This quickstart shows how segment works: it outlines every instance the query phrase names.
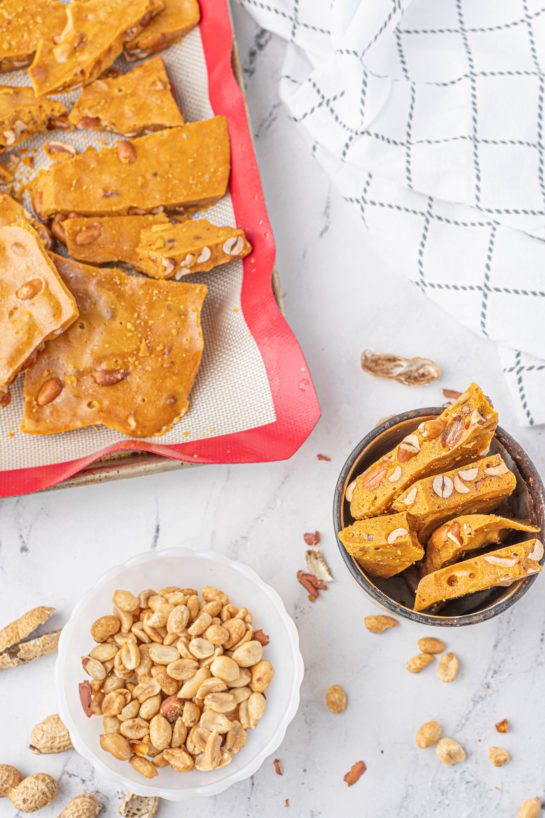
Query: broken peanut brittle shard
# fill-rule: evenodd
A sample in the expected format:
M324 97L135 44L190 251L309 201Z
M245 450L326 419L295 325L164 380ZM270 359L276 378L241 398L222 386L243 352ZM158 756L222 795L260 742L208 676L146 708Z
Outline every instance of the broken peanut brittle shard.
M163 61L159 56L147 61L128 72L114 77L102 77L84 87L68 118L75 127L80 129L107 130L132 137L169 127L180 126L184 124L183 116L173 97L170 82Z
M222 115L210 119L160 131L131 140L122 140L115 146L98 151L90 147L83 153L43 169L37 175L32 185L34 204L39 216L46 219L58 213L65 215L73 212L86 216L105 216L143 214L162 208L169 210L213 204L225 194L230 172L230 146L226 119Z
M29 73L36 96L68 89L90 82L111 66L122 51L125 43L141 31L154 15L164 7L164 0L87 0L87 2L75 2L66 6L66 25L57 37L40 40Z
M426 551L426 559L424 565L424 572L429 573L444 567L458 560L466 553L478 550L493 543L499 543L512 531L539 532L539 527L522 520L515 520L497 515L477 514L469 514L455 517L435 530L428 541Z
M405 437L398 446L377 461L355 480L346 493L354 520L369 517L388 511L397 497L414 482L430 474L435 474L486 453L497 425L498 418L497 414L478 386L473 383L457 400L437 417L421 423L414 432Z
M62 224L66 237L66 245L69 253L72 258L94 265L103 263L122 262L136 267L139 261L137 249L142 230L157 224L171 224L164 214L118 216L80 217L65 219Z
M62 280L41 243L37 234L21 213L16 223L0 226L0 339L0 387L8 386L22 370L29 366L36 351L45 341L58 335L75 320L78 314L76 303L71 293ZM6 201L9 209L18 212L11 202L0 197L0 201Z
M172 278L179 279L188 274L208 271L216 266L247 256L253 249L242 230L227 226L215 226L205 219L195 220L190 219L178 224L154 225L142 231L137 249L138 260L136 268L155 278Z
M66 5L56 0L3 0L0 4L0 72L6 72L23 68L30 64L40 40L50 40L62 31L66 23Z
M199 23L200 11L198 0L165 0L164 9L150 21L143 31L125 44L125 56L129 59L140 59L163 50L183 37Z
M17 145L30 136L47 130L53 117L60 117L67 114L67 108L56 100L46 97L36 98L33 91L30 87L24 87L0 85L0 153Z
M201 361L203 346L200 312L208 288L203 285L156 281L128 275L116 268L96 268L52 255L61 276L74 294L80 310L79 319L61 336L50 342L26 375L24 385L25 404L21 430L33 434L50 434L100 423L129 436L144 437L164 434L188 409L189 395ZM58 386L40 399L52 382Z
M348 552L366 572L373 576L388 578L401 572L424 556L424 550L412 528L407 513L397 513L357 521L352 525L345 528L339 533L339 538Z
M533 539L496 550L435 571L423 577L418 586L414 608L417 611L424 610L435 604L501 585L508 585L518 580L542 571L540 563L544 553L543 545L539 540Z
M418 481L394 501L392 507L398 511L405 510L413 527L421 541L425 543L436 528L450 518L465 513L474 513L494 510L513 493L516 487L516 478L506 465L500 455L496 454L473 463L462 469L456 469L437 475L424 478Z

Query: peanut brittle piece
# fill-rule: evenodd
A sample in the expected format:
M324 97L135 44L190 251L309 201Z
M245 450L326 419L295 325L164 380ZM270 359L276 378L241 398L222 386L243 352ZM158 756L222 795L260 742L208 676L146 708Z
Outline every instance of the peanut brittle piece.
M47 97L37 98L30 87L23 87L0 85L0 153L17 145L30 136L45 131L49 128L53 118L67 115L67 108L55 100Z
M501 585L509 585L517 580L542 571L540 563L544 553L543 545L539 540L533 539L496 550L430 573L423 577L418 586L414 608L418 612L435 604Z
M434 476L423 478L415 483L393 502L392 506L396 511L406 510L413 527L422 542L426 541L437 527L451 518L461 514L482 512L494 510L511 495L517 485L515 475L510 471L500 455L496 454L474 462L462 469L456 469Z
M452 405L448 407L436 418L421 423L415 431L404 438L397 447L382 457L362 474L347 488L346 499L350 501L350 511L355 520L383 513L391 508L394 500L409 486L417 480L432 474L437 474L456 465L486 453L497 425L498 415L477 385L473 383Z
M29 74L37 96L69 89L91 82L110 66L123 50L123 45L140 32L156 13L164 7L164 0L88 0L88 2L75 2L66 6L66 25L56 36L40 40L32 63L29 69Z
M0 72L6 72L23 68L31 63L40 40L49 40L62 31L66 23L66 5L56 0L3 0L0 4Z
M207 290L206 286L153 280L129 275L116 268L96 268L52 255L61 276L74 294L80 310L80 317L66 333L50 342L26 375L24 385L25 404L21 430L33 434L50 434L100 423L129 436L143 437L163 434L186 412L189 404L188 397L200 365L203 349L200 312ZM57 385L49 400L39 398L52 382Z
M235 228L216 226L204 219L199 220L189 220L176 224L158 224L142 231L137 252L139 260L136 268L155 278L168 278L173 277L177 280L191 273L207 271L218 265L224 264L236 258L243 258L251 252L252 248L243 231Z
M74 298L59 276L55 267L42 245L36 232L22 220L16 223L0 227L0 388L6 396L6 387L14 381L19 373L33 362L35 352L45 341L58 335L74 321L78 314ZM10 401L4 397L5 406Z
M509 519L503 516L479 514L470 514L456 517L435 530L428 541L424 566L425 574L437 570L455 562L469 552L475 551L493 543L500 543L512 531L520 531L536 533L541 529L525 521Z
M45 249L50 249L52 242L48 231L46 227L35 219L22 205L6 193L0 190L0 227L12 224L16 224L31 225L33 229L37 232L41 242Z
M140 216L134 215L126 216L85 218L79 217L66 219L62 223L66 238L66 246L71 257L92 264L100 264L110 262L124 262L135 267L140 262L136 251L142 230L157 224L171 224L164 214Z
M106 130L129 136L136 136L165 128L179 126L184 124L183 116L172 95L171 85L161 56L147 61L128 72L115 77L102 77L84 87L69 116L69 120L76 128L83 129Z
M156 15L141 33L125 44L125 56L131 60L140 59L163 50L184 36L199 23L200 15L198 0L165 0L165 6L163 11Z
M121 140L116 146L98 151L90 147L83 153L44 169L37 174L33 184L33 203L39 215L48 218L58 213L65 215L76 213L89 216L142 214L161 208L176 210L191 207L203 207L214 203L225 194L230 173L230 149L226 118L219 116L211 119L157 132L131 140Z
M348 552L361 566L366 572L373 576L387 578L399 573L423 557L425 551L411 527L407 514L402 512L395 514L385 515L358 521L339 532L339 538Z

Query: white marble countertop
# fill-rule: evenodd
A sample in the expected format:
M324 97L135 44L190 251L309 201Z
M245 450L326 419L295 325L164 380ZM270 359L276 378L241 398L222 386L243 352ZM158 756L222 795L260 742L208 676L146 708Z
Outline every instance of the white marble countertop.
M375 637L363 628L363 616L378 611L353 583L338 554L332 529L331 502L336 477L349 450L378 419L395 411L441 402L440 387L463 388L474 379L493 397L503 424L528 450L538 467L545 467L542 431L518 428L495 348L462 327L430 303L370 245L364 231L313 160L310 149L282 110L276 92L284 48L235 7L234 13L260 164L278 247L278 257L288 316L308 358L324 414L312 437L290 461L263 465L204 467L114 483L0 501L0 622L7 622L39 603L57 606L53 626L64 623L77 599L106 569L139 552L183 544L214 549L247 563L279 591L299 630L306 668L301 707L277 753L285 775L275 775L271 757L255 776L215 798L179 805L162 803L159 818L197 815L201 818L274 818L280 816L393 818L513 816L524 799L545 793L545 774L541 754L545 747L540 701L545 682L543 580L539 579L517 606L490 622L462 630L437 633L460 658L460 674L450 686L439 682L433 668L417 676L405 671L405 661L417 652L416 641L427 630L404 621L396 630ZM55 817L70 798L83 791L95 792L104 806L102 816L116 816L123 793L74 753L36 758L27 748L30 726L57 709L53 678L54 656L1 675L0 761L14 764L25 773L46 771L58 778L60 794L40 815ZM358 362L364 347L433 357L443 367L443 379L431 387L410 389L363 375ZM337 581L311 606L294 575L304 564L303 531L321 530L323 549ZM433 750L417 750L414 739L417 727L434 718L467 749L467 761L452 768L442 765ZM330 715L324 705L324 691L336 682L348 692L349 706L342 716ZM493 743L506 748L513 758L505 768L493 768L486 753ZM361 758L369 768L357 785L348 789L342 777ZM506 736L496 733L494 723L508 717L512 731ZM14 813L6 799L0 802L0 816ZM331 462L317 462L318 452L331 456Z

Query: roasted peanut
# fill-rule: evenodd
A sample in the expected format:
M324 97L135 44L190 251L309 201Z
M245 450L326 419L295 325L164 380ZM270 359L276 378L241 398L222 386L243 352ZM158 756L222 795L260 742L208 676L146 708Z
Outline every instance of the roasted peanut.
M230 692L218 692L216 693L210 693L205 697L204 702L205 707L221 713L227 713L233 710L237 704L234 695Z
M239 719L242 726L245 730L254 729L257 725L257 720L251 718L249 710L249 699L240 703L239 708Z
M208 640L201 637L195 637L189 643L189 651L196 659L204 659L214 654L215 646L210 642Z
M237 754L243 747L246 741L247 734L238 721L235 721L232 728L230 729L226 735L225 744L225 749L233 754Z
M151 779L158 775L157 769L151 761L141 756L133 755L129 762L133 769L145 777Z
M256 640L250 640L233 651L232 657L237 664L242 667L250 667L261 661L263 652L263 648L260 642Z
M173 679L179 681L186 681L191 678L195 674L199 667L198 661L194 659L180 658L170 663L166 668L166 673Z
M119 631L121 627L121 622L117 617L109 615L101 617L95 621L91 627L91 634L94 640L99 643L104 642Z
M169 746L172 738L172 728L170 722L160 713L154 716L149 724L149 732L151 741L155 748L161 752Z
M195 703L191 701L186 701L184 705L182 716L182 720L185 725L189 728L195 726L198 722L201 716L201 708Z
M166 625L168 633L183 634L189 620L189 610L185 604L180 604L175 606L168 616Z
M442 728L438 722L434 721L429 721L422 725L417 732L416 737L416 743L418 747L423 749L431 746L437 742L441 736Z
M346 694L340 685L333 685L326 693L326 703L329 711L336 714L340 714L346 709L347 699ZM251 688L255 691L255 686Z
M169 675L168 670L164 665L155 665L151 671L152 677L158 682L163 692L168 696L176 694L181 686L179 681Z
M234 723L223 714L210 710L205 710L200 719L199 725L210 732L216 732L227 733L232 727Z
M264 694L257 692L252 692L250 696L247 700L248 713L250 720L258 722L263 716L266 709L266 700ZM245 704L246 702L241 703Z
M268 687L274 675L274 669L271 663L267 660L261 660L251 668L251 679L250 686L253 691L258 692L264 692Z
M175 749L164 750L163 756L174 770L178 772L187 772L194 769L195 763L192 755L182 748L173 748Z
M444 737L439 740L436 747L436 751L441 761L447 765L453 765L462 761L465 760L466 756L465 752L459 743L452 738Z
M426 667L434 660L434 656L430 654L426 654L422 653L408 660L406 666L408 671L412 673L419 673Z
M521 806L518 812L517 818L539 818L541 811L541 801L537 796L524 802Z
M234 658L222 655L215 658L211 664L210 669L213 675L218 678L229 684L239 678L240 674L240 667Z
M417 644L419 648L422 653L434 654L441 653L445 650L446 646L444 642L438 638L432 637L424 637L419 639Z
M202 589L202 596L207 602L216 601L220 601L224 605L229 604L229 598L226 594L219 590L211 586L207 586Z
M456 678L458 671L459 663L457 657L452 653L445 653L440 659L437 671L438 678L444 682L451 682Z
M116 758L120 760L126 760L130 759L132 752L131 747L127 738L119 733L113 733L109 734L104 734L100 736L100 744L102 749L111 754Z
M93 658L101 662L105 662L114 658L119 649L117 645L113 643L102 643L97 645L90 651L89 655Z
M182 718L178 717L174 723L172 730L171 747L176 748L182 746L186 739L188 732L188 728L183 722Z
M188 633L193 637L200 636L211 625L212 621L212 617L207 613L201 613L194 621L188 629Z
M399 624L397 620L392 617L384 615L378 615L374 616L368 616L364 618L364 623L367 630L373 633L378 634L382 633L386 629L395 627Z
M510 755L504 750L495 746L491 746L488 751L488 755L491 762L495 767L500 767L505 765L510 759Z
M114 716L104 716L103 721L104 733L119 733L120 731L121 722L118 717Z
M210 735L210 731L200 725L198 725L190 729L187 737L186 744L187 748L192 755L196 756L203 752L209 735Z
M138 597L126 590L116 590L113 595L113 602L120 610L131 613L141 606Z

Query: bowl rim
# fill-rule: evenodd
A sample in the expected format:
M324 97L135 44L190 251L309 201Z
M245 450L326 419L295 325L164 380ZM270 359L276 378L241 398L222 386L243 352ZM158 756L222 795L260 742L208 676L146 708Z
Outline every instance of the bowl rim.
M299 645L299 636L295 625L277 591L261 579L254 569L245 564L212 551L180 547L173 547L139 554L109 569L97 581L78 601L61 633L55 667L55 679L60 717L68 729L75 750L103 775L138 795L164 798L169 801L180 802L196 797L206 797L220 794L236 783L252 776L260 767L267 757L275 751L283 740L287 729L297 712L300 701L300 689L304 674L304 664ZM77 624L82 608L90 599L98 594L105 585L128 567L172 556L179 557L189 556L211 562L228 565L243 575L268 597L278 612L288 632L289 656L293 666L295 680L290 699L270 739L242 768L220 781L180 790L159 785L136 783L110 769L80 736L78 728L66 705L64 671L68 658L66 645Z
M358 569L339 538L342 505L344 501L344 488L348 475L354 464L367 446L382 433L405 421L427 416L441 414L444 410L444 406L409 410L393 415L382 421L365 435L349 454L338 476L333 499L333 522L336 540L342 558L351 575L361 589L377 603L391 612L410 621L424 625L440 627L459 627L484 622L502 613L518 601L529 589L539 574L535 574L522 580L519 586L511 596L498 601L481 611L455 616L444 616L428 614L412 610L395 601L369 581L365 575ZM494 436L508 450L517 462L517 466L525 480L533 479L535 492L545 501L545 489L540 475L531 459L519 443L501 427L497 426Z

